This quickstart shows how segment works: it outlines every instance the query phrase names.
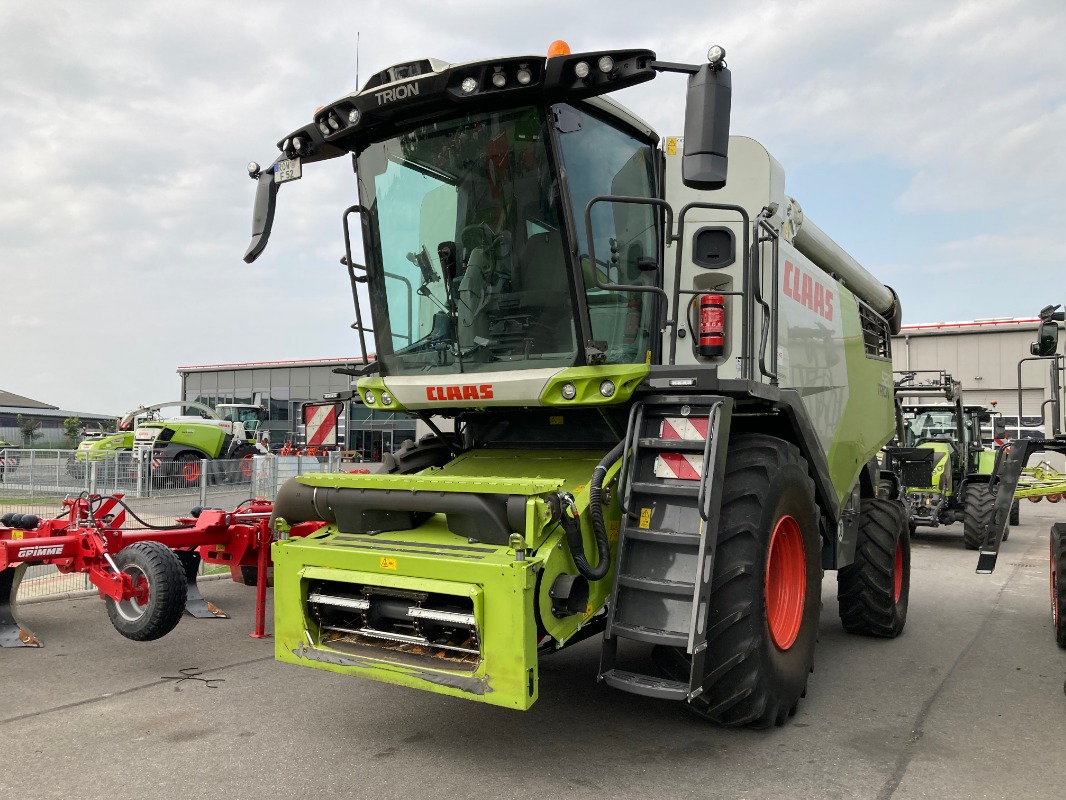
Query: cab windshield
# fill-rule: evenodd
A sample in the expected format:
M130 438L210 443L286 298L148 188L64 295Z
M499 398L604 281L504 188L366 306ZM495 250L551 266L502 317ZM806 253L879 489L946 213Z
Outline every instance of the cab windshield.
M564 367L574 365L578 351L557 174L550 161L543 110L527 108L469 115L431 123L368 147L357 158L361 200L365 208L364 231L377 356L385 374L402 375Z

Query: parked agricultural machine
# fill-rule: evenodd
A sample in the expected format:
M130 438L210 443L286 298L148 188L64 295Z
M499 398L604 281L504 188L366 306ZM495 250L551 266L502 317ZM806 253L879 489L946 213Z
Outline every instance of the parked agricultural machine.
M898 446L885 449L884 467L894 474L907 509L911 534L920 526L936 527L957 522L963 522L963 542L968 549L979 549L995 502L989 484L996 450L983 444L981 425L991 420L991 412L983 406L963 404L961 383L943 370L910 370L896 373L895 393L900 405L901 427L897 434ZM1016 500L1010 509L1010 524L1019 524L1019 507Z
M1044 404L1049 407L1051 438L1040 439L1022 438L1013 440L999 450L990 483L995 496L994 506L981 545L977 568L977 573L991 573L996 566L1000 544L1005 539L1010 506L1018 498L1060 498L1066 489L1066 478L1044 461L1033 467L1027 466L1031 456L1038 453L1055 453L1066 455L1066 435L1062 431L1063 409L1061 394L1066 358L1058 352L1059 328L1066 316L1056 305L1045 307L1040 313L1041 322L1037 340L1030 346L1031 358L1021 359L1018 366L1018 387L1019 419L1022 419L1023 385L1021 380L1022 366L1026 361L1045 361L1049 365L1051 394ZM1054 635L1058 644L1066 649L1066 523L1054 523L1050 531L1050 594Z
M240 471L245 478L251 478L251 458L268 452L257 440L257 430L267 414L262 406L250 404L219 404L214 408L195 401L171 401L137 408L125 415L119 423L117 432L93 437L82 442L67 464L68 473L79 479L85 476L86 465L93 462L114 463L115 454L129 452L134 456L129 468L131 476L136 473L136 462L150 464L154 477L188 486L198 485L201 477L202 462L206 459L244 461ZM194 414L164 417L160 410L170 407L193 410Z
M361 89L319 108L312 121L279 141L280 157L268 168L248 165L258 185L249 263L267 246L279 187L316 162L351 156L360 202L344 212L345 263L351 271L363 365L353 384L368 409L412 415L434 432L389 461L390 475L303 475L282 487L274 508L274 527L326 523L314 536L275 544L275 653L281 661L518 709L530 708L539 695L538 657L602 632L601 681L617 690L682 702L703 717L727 725L780 725L796 710L813 664L823 569L838 569L838 605L849 632L892 638L903 630L908 608L910 549L905 510L899 500L877 497L877 453L895 430L889 338L901 323L898 298L816 227L784 191L784 171L760 143L729 135L731 77L718 46L698 66L660 61L648 49L573 53L557 42L548 54L483 60L457 65L424 58L377 72ZM688 75L685 138L661 138L606 95L663 74ZM660 669L652 675L627 665L619 642L648 646ZM354 262L348 221L358 218L367 264ZM378 360L367 360L366 335L373 330ZM365 324L359 298L367 290L372 325Z
M121 635L136 641L153 641L171 632L185 613L202 618L225 617L225 613L204 599L195 583L201 562L227 566L235 581L258 586L256 636L264 636L264 614L270 543L275 535L268 525L273 505L264 501L250 501L231 511L197 508L171 526L153 527L137 518L120 495L105 497L88 494L63 500L63 511L55 519L43 519L31 514L7 513L0 520L0 647L41 646L40 640L18 620L16 594L29 565L53 565L61 574L83 573L99 591L111 622ZM301 536L314 532L323 523L313 522L286 528L285 536ZM139 523L142 527L127 527L127 523Z

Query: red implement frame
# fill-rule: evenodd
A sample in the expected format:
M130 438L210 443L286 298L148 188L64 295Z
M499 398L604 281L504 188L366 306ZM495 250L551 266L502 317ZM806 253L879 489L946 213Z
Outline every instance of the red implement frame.
M104 597L120 602L131 600L146 602L144 583L136 587L130 576L116 567L113 556L135 542L156 541L183 555L200 556L204 561L229 566L234 579L244 583L242 567L257 565L256 623L253 638L265 638L266 591L271 563L270 546L275 537L269 523L273 508L271 502L258 500L232 511L205 508L196 516L178 518L177 525L163 528L122 529L110 527L113 522L97 518L95 512L103 498L94 496L63 500L65 515L55 519L41 521L30 530L0 526L0 646L40 646L38 640L15 620L15 595L23 564L51 564L62 573L84 573ZM290 537L311 534L325 523L313 522L299 524L287 532ZM187 605L186 610L196 616L225 616L209 605L212 613L198 613ZM195 584L195 568L187 575L191 589ZM204 603L197 590L194 596Z

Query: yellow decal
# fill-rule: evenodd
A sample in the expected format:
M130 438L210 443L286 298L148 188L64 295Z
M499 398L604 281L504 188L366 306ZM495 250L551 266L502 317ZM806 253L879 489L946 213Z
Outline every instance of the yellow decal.
M676 156L677 152L677 137L667 137L666 144L666 154L669 156Z
M652 352L653 351L650 350L646 351L646 358L645 363L650 365L651 363L652 356Z
M397 568L397 562L395 558L385 557L380 557L379 564L380 568L383 569L395 571Z
M564 416L549 416L549 425L564 425Z
M619 521L612 521L608 526L608 538L610 542L614 542L618 540L619 534Z
M639 528L644 529L650 529L651 516L652 510L651 508L641 508L639 520Z
M24 538L23 532L14 529L11 533L11 540L20 540Z

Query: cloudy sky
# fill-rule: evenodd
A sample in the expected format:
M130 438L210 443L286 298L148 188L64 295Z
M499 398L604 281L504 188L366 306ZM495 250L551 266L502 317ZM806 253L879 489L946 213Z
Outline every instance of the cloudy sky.
M790 0L676 0L670 4L411 0L407 2L144 2L0 0L0 276L0 388L75 410L114 413L179 396L178 365L351 356L359 349L349 328L353 313L341 255L340 213L353 199L350 170L332 161L282 191L271 245L255 265L244 265L254 188L244 169L249 159L270 164L279 138L309 121L315 108L356 88L356 33L361 79L391 63L429 56L455 62L499 55L543 53L552 39L565 38L575 52L610 47L648 47L664 60L699 62L712 42L725 46L733 76L733 132L760 139L785 167L787 189L815 222L902 296L906 323L1030 315L1046 303L1066 301L1059 236L1066 185L1066 4L1060 0ZM665 135L682 132L683 78L669 76L615 96Z

